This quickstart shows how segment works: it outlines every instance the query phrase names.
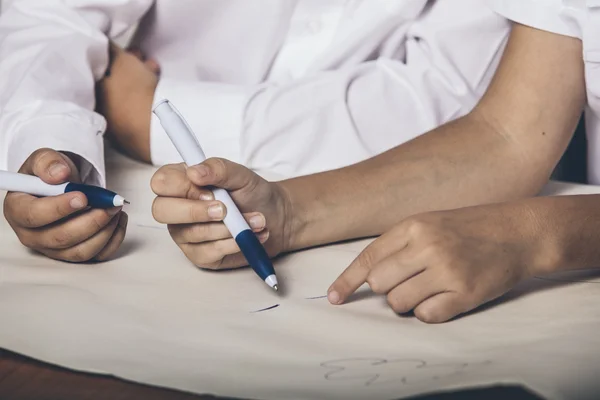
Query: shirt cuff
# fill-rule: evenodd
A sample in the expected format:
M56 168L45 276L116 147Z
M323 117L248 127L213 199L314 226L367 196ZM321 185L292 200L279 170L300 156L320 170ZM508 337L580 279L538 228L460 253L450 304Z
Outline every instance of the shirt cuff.
M167 98L183 116L194 132L207 157L221 157L240 163L241 139L246 109L252 97L257 91L257 86L243 86L215 83L183 81L171 78L161 78L155 92L154 103ZM163 129L157 117L153 113L151 121L150 134L151 160L154 165L161 165L182 162L181 157Z
M74 119L70 120L62 116L53 116L27 122L19 127L17 132L12 137L8 144L6 153L7 167L8 171L18 171L27 158L35 151L41 148L48 148L58 151L71 152L81 157L80 174L83 183L105 187L106 185L104 158L104 151L103 134L106 124L103 118L98 118L92 125L82 123Z
M523 25L550 32L566 36L582 38L579 26L576 20L568 17L565 13L565 7L557 1L541 0L488 0L490 7L499 14L508 19Z

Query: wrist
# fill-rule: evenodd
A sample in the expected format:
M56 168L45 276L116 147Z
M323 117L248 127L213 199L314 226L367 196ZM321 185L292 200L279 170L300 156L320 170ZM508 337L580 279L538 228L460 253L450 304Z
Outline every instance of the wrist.
M280 192L280 197L281 201L279 207L283 222L283 252L287 252L297 250L304 247L299 243L299 239L304 228L305 222L302 217L302 213L299 210L299 204L296 204L295 201L293 189L289 186L289 181L282 181L278 182L274 182Z
M528 248L531 253L527 260L529 276L536 276L549 274L558 271L567 261L564 244L560 237L559 230L553 229L553 225L549 219L548 213L543 206L544 199L533 199L524 201L526 217L515 223L522 225L526 229L524 241L526 252Z

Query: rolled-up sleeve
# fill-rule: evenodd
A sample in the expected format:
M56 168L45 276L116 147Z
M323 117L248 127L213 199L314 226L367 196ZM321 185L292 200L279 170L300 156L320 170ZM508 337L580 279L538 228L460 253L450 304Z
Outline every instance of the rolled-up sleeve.
M576 9L568 6L561 0L487 0L491 8L496 12L506 18L517 23L538 29L562 35L582 38L581 25L576 16Z
M105 185L103 149L103 135L106 125L104 118L95 112L95 82L102 77L108 63L108 38L116 36L135 24L152 4L152 0L13 0L4 2L0 22L0 169L17 170L31 153L40 147L50 147L56 150L74 153L82 157L82 176L86 182L101 185Z

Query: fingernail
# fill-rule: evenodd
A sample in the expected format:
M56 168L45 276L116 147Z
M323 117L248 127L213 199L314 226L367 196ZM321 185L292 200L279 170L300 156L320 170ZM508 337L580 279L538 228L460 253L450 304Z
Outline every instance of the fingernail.
M213 205L208 208L208 214L210 218L216 219L221 218L223 215L223 209L222 205L218 204L217 205Z
M75 197L70 200L70 206L74 209L80 209L84 207L84 203L82 199L79 197Z
M209 170L206 166L202 165L197 165L190 168L194 171L197 175L198 173L198 177L204 177L208 176L209 172Z
M199 195L199 199L205 201L209 201L214 200L214 196L212 194L206 193L204 193Z
M62 163L58 162L53 162L50 166L48 170L49 175L53 177L55 177L59 176L63 174L67 171L67 166Z
M331 304L339 304L340 300L340 296L338 292L334 291L332 291L328 293L328 299Z
M115 207L107 210L108 215L112 217L119 213L121 210L121 208L119 207Z
M126 213L122 213L124 214L120 217L118 224L121 227L125 228L127 225L128 220L128 216Z
M270 233L269 231L264 231L266 232L260 232L262 233L258 234L258 238L261 243L263 243L267 241L269 237Z
M265 219L263 215L255 215L250 218L249 221L250 226L254 229L262 229L265 227L266 223Z

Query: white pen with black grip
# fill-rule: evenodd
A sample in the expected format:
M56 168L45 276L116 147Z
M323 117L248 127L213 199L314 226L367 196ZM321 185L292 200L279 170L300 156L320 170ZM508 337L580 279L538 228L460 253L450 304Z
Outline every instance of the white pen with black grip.
M51 196L56 196L70 192L82 192L87 198L89 207L95 208L106 209L114 207L120 207L129 203L121 196L109 190L96 186L68 182L63 184L53 185L46 183L38 177L30 175L0 170L0 190L4 190L12 192L21 192L36 196L46 197Z
M214 197L226 206L227 212L223 222L229 230L248 262L250 266L265 283L276 291L278 290L278 283L272 263L264 248L244 218L227 191L221 188L216 188L212 190ZM205 154L191 129L182 116L168 100L162 100L155 105L153 111L158 118L165 131L186 164L192 166L199 164L206 160Z

